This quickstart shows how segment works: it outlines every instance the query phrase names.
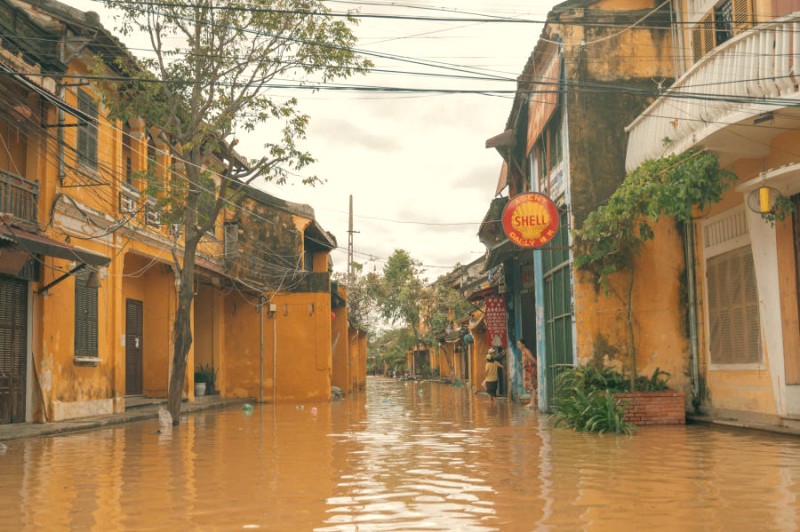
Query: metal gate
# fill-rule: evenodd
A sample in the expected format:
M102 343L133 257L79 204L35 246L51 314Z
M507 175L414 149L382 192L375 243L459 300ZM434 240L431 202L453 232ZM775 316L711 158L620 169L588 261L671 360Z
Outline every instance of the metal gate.
M27 336L28 298L27 281L0 275L0 423L13 423L25 421L27 364Z
M554 395L556 375L560 369L573 364L573 346L572 323L573 318L568 218L566 211L561 216L559 229L549 248L545 248L542 259L544 288L545 352L547 405L552 405Z
M138 395L143 393L143 340L142 336L143 330L143 304L141 300L126 299L126 341L125 345L126 355L126 382L125 395Z

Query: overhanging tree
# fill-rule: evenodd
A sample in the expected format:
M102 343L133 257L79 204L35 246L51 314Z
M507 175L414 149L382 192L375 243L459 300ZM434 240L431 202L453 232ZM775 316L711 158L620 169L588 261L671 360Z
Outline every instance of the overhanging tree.
M401 323L410 329L417 343L420 339L420 320L421 312L420 303L424 295L424 284L420 277L422 273L420 262L412 257L406 250L396 249L388 259L383 270L383 280L381 294L381 307L383 317L389 320L392 324Z
M178 424L188 353L192 343L191 316L194 294L196 253L202 237L213 228L220 213L239 185L261 178L281 183L314 161L311 155L297 145L304 137L309 118L298 110L296 99L278 97L269 90L275 81L304 84L335 79L365 72L371 64L352 50L356 40L352 32L353 18L333 19L321 1L309 0L162 0L150 3L121 0L105 0L105 5L120 12L118 29L125 35L145 35L153 52L135 62L128 57L117 58L115 68L124 75L105 84L107 104L116 118L143 118L169 150L182 164L180 170L172 171L159 192L165 221L181 224L182 242L176 237L173 256L178 301L173 327L174 348L167 403L174 423ZM263 157L246 161L233 152L234 136L271 124L276 139L265 144ZM313 184L316 177L302 180Z

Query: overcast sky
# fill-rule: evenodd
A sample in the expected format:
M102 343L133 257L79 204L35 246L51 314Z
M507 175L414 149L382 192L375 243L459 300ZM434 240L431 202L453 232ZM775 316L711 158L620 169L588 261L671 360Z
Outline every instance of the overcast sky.
M476 237L479 224L493 196L501 166L499 153L484 148L486 139L502 132L511 108L512 94L502 96L458 94L380 94L372 92L297 92L301 109L312 117L305 146L319 162L306 172L326 180L313 188L298 183L279 186L267 184L260 187L283 199L312 205L319 223L336 237L340 247L333 255L335 271L346 271L348 197L354 195L355 260L364 263L368 269L382 268L383 262L396 248L406 249L426 266L431 280L459 263L466 264L480 257L485 249ZM481 81L403 73L374 73L344 81L351 84L390 87L471 90L515 90L515 82L541 33L541 24L519 24L362 18L356 30L359 50L396 55L407 59L441 63L448 68L431 68L405 62L373 57L376 69L457 76L452 67L508 78L508 82ZM332 11L358 8L362 14L389 14L419 17L473 17L477 14L543 20L554 1L405 0L388 7L389 0L374 0L360 3L327 2ZM115 24L100 2L89 0L61 0L77 9L100 12L102 23L113 32ZM237 150L248 158L259 158L264 136L242 136Z

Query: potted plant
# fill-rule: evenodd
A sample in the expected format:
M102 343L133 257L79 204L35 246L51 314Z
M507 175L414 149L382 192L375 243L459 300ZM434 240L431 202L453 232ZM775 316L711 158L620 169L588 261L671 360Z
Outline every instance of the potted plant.
M194 387L195 397L200 397L204 396L207 388L206 377L205 373L198 368L194 374Z
M216 383L218 372L211 364L202 364L196 369L196 374L202 374L202 380L205 384L205 391L207 395L215 395L216 391Z

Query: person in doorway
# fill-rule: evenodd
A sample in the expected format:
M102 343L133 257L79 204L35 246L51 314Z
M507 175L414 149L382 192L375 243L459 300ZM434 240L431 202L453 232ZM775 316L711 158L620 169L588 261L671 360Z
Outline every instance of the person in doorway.
M530 395L530 400L526 407L529 408L534 408L536 404L537 382L537 371L536 360L526 343L525 339L518 339L517 346L521 352L524 370L524 388Z
M491 402L494 402L497 395L498 383L499 377L498 372L498 368L503 368L502 364L501 364L495 360L493 351L489 350L485 367L485 371L486 377L484 381L485 383L486 389L490 397Z

